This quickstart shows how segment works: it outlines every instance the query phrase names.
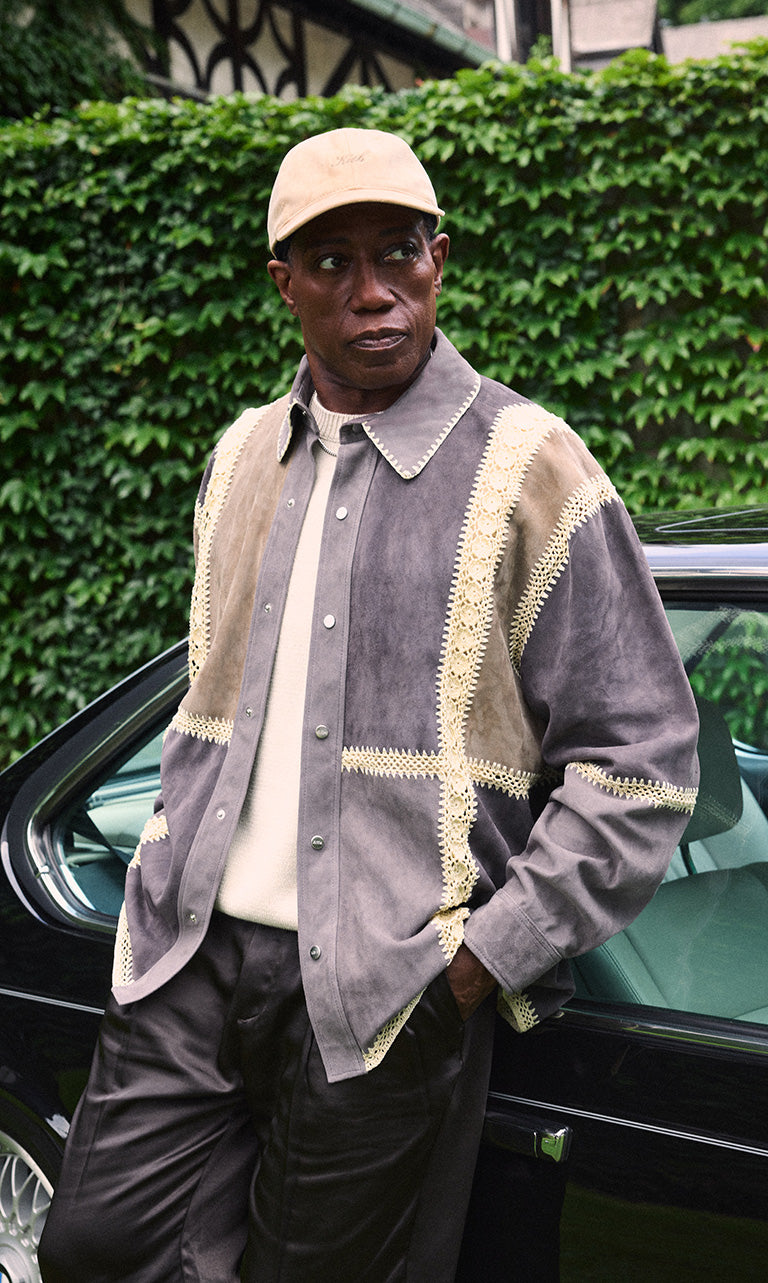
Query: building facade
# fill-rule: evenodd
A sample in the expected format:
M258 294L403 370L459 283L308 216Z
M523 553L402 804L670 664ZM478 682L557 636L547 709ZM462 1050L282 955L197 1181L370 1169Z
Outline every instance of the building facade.
M163 91L197 97L236 92L267 93L287 101L309 95L330 96L347 84L379 86L388 91L410 87L425 78L450 76L463 67L477 66L490 59L525 62L540 39L547 39L565 71L599 68L629 48L643 48L666 55L673 61L725 52L731 41L764 34L765 19L746 19L741 23L715 23L672 29L659 28L656 0L407 0L205 0L125 0L131 16L164 38L171 66L165 68L156 53L147 48L145 68L151 81Z
M348 82L394 90L414 85L420 78L450 76L462 66L475 66L497 55L497 13L506 10L508 0L446 0L440 6L415 0L406 5L393 0L324 0L320 3L270 0L127 0L131 15L165 39L170 55L169 76L151 53L147 55L148 71L157 81L168 79L170 88L195 95L226 94L237 91L267 93L288 100L309 95L332 95Z

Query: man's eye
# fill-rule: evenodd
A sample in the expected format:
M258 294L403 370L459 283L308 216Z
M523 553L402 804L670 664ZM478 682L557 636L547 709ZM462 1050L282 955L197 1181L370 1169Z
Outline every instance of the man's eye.
M417 254L417 247L411 243L408 243L389 250L386 256L387 260L399 262L406 261L412 258Z
M344 260L342 256L337 254L328 254L321 257L317 262L317 267L323 271L334 271L339 269L344 264Z

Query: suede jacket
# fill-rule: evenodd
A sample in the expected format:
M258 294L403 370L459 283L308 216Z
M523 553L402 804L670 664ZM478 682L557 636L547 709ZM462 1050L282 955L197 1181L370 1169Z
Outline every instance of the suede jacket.
M498 981L502 1011L521 1032L557 1010L573 991L567 959L598 945L637 915L659 884L695 803L697 722L693 698L642 550L616 490L577 436L558 418L475 372L438 330L430 360L417 380L388 411L344 426L323 532L304 713L298 846L299 948L308 1010L330 1080L354 1076L379 1063L423 991L465 941ZM304 358L289 396L266 407L246 411L222 437L205 472L195 516L197 566L191 610L190 686L167 732L161 766L161 795L128 872L115 959L115 995L122 1003L142 998L176 973L192 955L206 930L259 742L290 567L313 482L316 426L308 409L313 384Z

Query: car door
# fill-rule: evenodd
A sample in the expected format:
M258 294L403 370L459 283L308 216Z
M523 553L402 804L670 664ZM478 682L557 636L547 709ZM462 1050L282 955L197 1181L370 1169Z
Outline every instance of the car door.
M576 963L577 995L560 1018L523 1037L500 1030L488 1115L461 1275L462 1280L556 1280L558 1220L561 1280L606 1283L759 1280L768 1278L768 626L764 587L732 576L726 581L678 580L666 585L666 607L701 711L702 786L698 808L655 899L627 931Z
M70 1118L85 1083L109 983L115 923L127 864L158 788L160 738L186 682L186 649L180 646L131 676L56 731L0 776L0 800L2 871L0 875L0 1279L38 1281L37 1246L58 1172Z

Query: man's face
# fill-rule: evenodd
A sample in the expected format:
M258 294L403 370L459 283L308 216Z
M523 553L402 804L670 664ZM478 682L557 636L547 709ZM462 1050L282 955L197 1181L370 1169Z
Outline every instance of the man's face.
M300 319L306 352L318 398L327 409L353 414L374 413L391 405L412 382L427 358L436 320L436 300L442 285L442 271L450 243L444 233L429 240L420 213L400 206L372 203L347 205L317 217L293 235L289 262L270 261L268 269L291 313Z

